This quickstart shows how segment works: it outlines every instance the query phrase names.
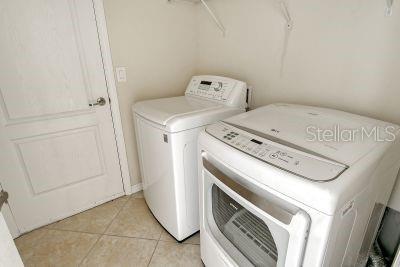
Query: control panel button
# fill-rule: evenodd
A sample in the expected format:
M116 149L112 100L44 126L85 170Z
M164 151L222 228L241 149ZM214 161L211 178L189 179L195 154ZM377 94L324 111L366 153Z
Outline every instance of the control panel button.
M270 158L275 159L277 159L279 157L278 154L274 153L272 154L270 154Z
M230 94L236 84L235 82L208 80L201 80L193 79L188 90L189 93L194 95L218 101L226 101L229 97Z
M261 157L264 157L267 153L267 151L263 151L259 153L260 158Z

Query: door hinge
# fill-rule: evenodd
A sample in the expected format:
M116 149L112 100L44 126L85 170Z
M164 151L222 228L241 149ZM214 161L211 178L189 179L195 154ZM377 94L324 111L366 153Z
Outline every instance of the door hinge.
M0 211L4 203L7 203L8 199L8 192L7 192L3 190L1 190L0 193Z

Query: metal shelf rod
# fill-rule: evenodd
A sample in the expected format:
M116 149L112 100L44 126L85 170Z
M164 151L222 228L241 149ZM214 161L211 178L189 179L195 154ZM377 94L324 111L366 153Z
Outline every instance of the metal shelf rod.
M204 7L210 15L218 27L221 31L223 35L224 37L225 35L226 29L217 17L213 11L208 5L205 1L206 0L200 0L200 1Z

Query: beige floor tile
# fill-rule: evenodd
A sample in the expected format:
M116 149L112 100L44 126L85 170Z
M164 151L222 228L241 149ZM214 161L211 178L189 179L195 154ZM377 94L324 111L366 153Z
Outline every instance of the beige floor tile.
M76 266L81 262L98 239L100 235L81 233L53 230L46 230L45 234L34 242L34 246L30 248L30 253L22 257L24 262L25 266ZM31 242L24 240L20 243L27 242ZM32 238L32 240L36 238Z
M159 241L159 242L154 253L149 266L180 266L184 267L199 266L203 266L200 256L200 245L180 244L172 242L167 242Z
M139 192L132 194L132 198L144 198L144 196L143 191L139 191Z
M50 225L46 228L52 229L56 229L78 231L92 233L104 233L107 227L111 222L127 201L128 201L129 197L122 197L106 203L91 209L57 222Z
M189 244L200 245L200 232L197 233L189 238L182 243L186 244Z
M183 244L192 244L199 245L200 243L200 236L199 232L194 235L190 237L183 242ZM177 240L164 229L163 230L160 239L161 241L172 242L177 242Z
M122 266L147 266L149 262L157 244L157 240L149 240L132 238L108 236L103 236L96 244L82 264L82 266Z
M158 240L160 237L162 230L162 228L157 221L153 216L147 206L143 198L131 198L118 215L107 230L105 234L121 236L155 239Z
M23 235L14 240L17 248L22 258L23 259L27 259L33 256L33 250L40 241L48 232L48 230L44 228L39 228L41 229L38 229Z
M172 242L177 242L175 238L171 235L170 235L163 227L162 232L160 239L161 241Z

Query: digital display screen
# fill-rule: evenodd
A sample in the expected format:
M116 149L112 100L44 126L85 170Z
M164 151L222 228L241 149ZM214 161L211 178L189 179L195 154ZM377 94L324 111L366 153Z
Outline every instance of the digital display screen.
M200 85L201 84L202 85L206 85L210 86L212 83L213 82L205 81L201 81Z
M209 90L211 86L212 82L208 81L201 81L199 86L198 89L203 90Z
M255 139L252 139L251 141L259 145L263 144L263 143Z

